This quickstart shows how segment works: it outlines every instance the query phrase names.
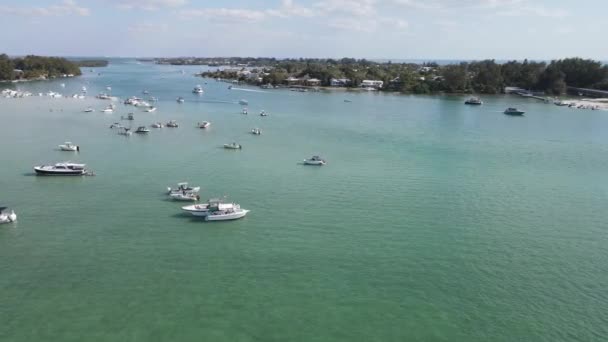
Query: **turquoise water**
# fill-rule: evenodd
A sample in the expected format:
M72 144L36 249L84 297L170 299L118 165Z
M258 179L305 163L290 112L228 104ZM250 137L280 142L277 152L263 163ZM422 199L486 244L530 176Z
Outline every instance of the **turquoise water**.
M119 61L76 79L16 85L23 90L75 92L85 84L92 96L110 85L114 96L140 95L144 88L160 99L155 113L145 113L118 103L115 114L81 113L85 107L105 108L107 101L39 98L0 99L0 202L16 209L19 222L0 226L0 341L603 341L608 335L608 279L607 226L608 112L572 110L513 97L485 97L483 107L463 106L463 97L423 97L351 92L306 93L250 88L227 90L228 84L192 77L199 67L174 67ZM252 211L244 220L208 224L180 213L180 204L165 200L163 189L185 180L202 187L203 198L226 196ZM32 165L68 160L87 163L98 176L78 178L34 177ZM107 126L134 110L136 126L174 119L182 126L153 131L147 136L120 137ZM323 168L301 166L302 158L320 154L330 162ZM67 139L82 146L79 154L56 151L56 146ZM509 105L527 110L523 119L500 114ZM243 145L243 151L226 151L221 145L234 141ZM239 98L249 100L250 115L240 115ZM210 130L195 129L197 121L211 120ZM197 83L207 91L202 97L190 93ZM261 137L247 134L255 126L263 130ZM265 118L255 115L264 108L271 115ZM176 96L185 96L185 104L175 103Z

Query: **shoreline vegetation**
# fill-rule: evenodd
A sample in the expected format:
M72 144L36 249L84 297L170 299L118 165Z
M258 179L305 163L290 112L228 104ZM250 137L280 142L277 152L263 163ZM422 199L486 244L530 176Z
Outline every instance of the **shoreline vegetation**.
M0 54L0 81L14 81L43 80L60 77L72 77L81 75L81 70L77 64L64 58L56 57L46 57L30 55L23 57L11 59L5 54Z
M84 59L82 60L71 60L71 62L75 63L77 66L82 67L90 68L95 67L107 67L109 63L109 61L108 60L94 59Z
M600 62L589 59L573 58L554 60L549 63L524 60L498 63L494 60L463 62L456 64L440 65L434 62L418 64L411 63L376 62L363 59L344 58L340 59L291 59L231 57L227 58L158 58L153 61L158 64L183 65L206 65L218 69L199 73L200 76L260 86L267 88L281 87L310 88L329 87L356 88L417 94L449 93L454 94L503 94L509 87L530 93L542 95L565 95L568 91L568 87L608 90L608 67Z

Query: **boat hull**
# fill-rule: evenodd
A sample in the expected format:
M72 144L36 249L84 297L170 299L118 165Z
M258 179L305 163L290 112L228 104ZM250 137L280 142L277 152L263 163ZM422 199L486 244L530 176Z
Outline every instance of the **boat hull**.
M85 170L49 170L36 167L34 169L37 175L41 175L60 176L81 176L86 174L88 172Z
M221 221L234 220L242 218L246 216L249 211L250 210L245 210L243 209L236 212L230 213L219 214L217 215L209 214L205 216L205 221Z

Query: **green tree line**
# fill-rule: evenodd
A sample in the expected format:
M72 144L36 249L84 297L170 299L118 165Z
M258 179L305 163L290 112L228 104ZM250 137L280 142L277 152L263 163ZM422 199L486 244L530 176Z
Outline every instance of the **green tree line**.
M25 79L30 79L43 76L48 77L56 77L66 74L81 75L80 69L75 63L71 62L64 58L54 57L46 57L29 55L29 56L11 59L5 54L0 54L0 80L4 81L8 81L20 78ZM21 70L21 72L16 72L16 70Z

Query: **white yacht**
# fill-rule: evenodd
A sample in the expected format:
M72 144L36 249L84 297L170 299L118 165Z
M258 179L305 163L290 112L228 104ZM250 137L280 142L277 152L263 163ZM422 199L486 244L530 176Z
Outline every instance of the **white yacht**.
M306 165L316 165L321 166L326 164L326 161L320 157L318 156L314 156L308 159L304 159L303 163Z
M204 92L203 88L199 85L197 85L193 90L192 92L196 94L203 94Z
M197 193L200 191L200 187L190 187L188 183L186 182L182 182L177 184L178 188L173 189L170 187L166 188L169 195L173 193L179 193L188 192Z
M204 122L198 123L198 128L203 129L205 129L209 127L210 126L210 122L206 121L202 121Z
M88 174L88 172L85 168L87 164L77 164L69 162L65 162L61 163L58 163L54 165L49 165L35 166L34 171L39 175L56 175L75 176L79 176Z
M135 133L142 134L146 134L150 132L150 130L144 126L139 126L135 131Z
M232 150L242 149L242 145L238 144L234 142L232 143L223 145L225 149L234 149Z
M17 220L17 216L13 210L8 211L7 209L9 208L5 207L0 207L0 224L13 222Z
M255 128L251 130L251 133L254 135L261 135L261 130L259 128Z
M80 151L80 149L78 145L74 145L73 143L69 142L65 142L65 143L58 146L60 150L65 151Z
M170 120L170 121L166 123L166 127L175 128L177 128L179 126L177 122L174 120Z

